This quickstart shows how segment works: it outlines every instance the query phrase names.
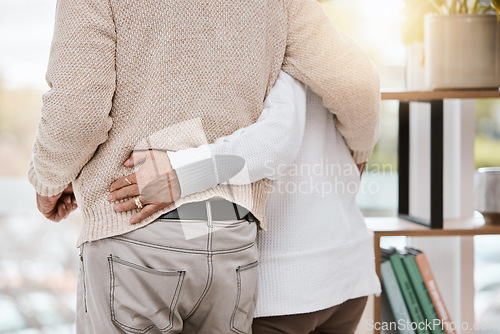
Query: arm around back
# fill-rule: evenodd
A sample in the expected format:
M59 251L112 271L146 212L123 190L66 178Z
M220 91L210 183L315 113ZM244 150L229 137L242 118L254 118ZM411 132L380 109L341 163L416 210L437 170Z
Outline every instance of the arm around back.
M380 99L380 84L378 72L367 54L345 33L337 29L316 0L286 0L288 15L288 30L287 45L282 69L291 75L309 86L317 94L321 97L326 108L336 116L336 125L351 151L356 163L366 162L378 137L379 127Z
M212 188L221 183L228 182L234 185L246 184L266 178L275 178L280 165L290 165L297 157L301 147L305 125L306 105L305 89L301 83L282 71L273 87L266 98L263 111L256 123L236 131L230 135L218 138L214 143L176 152L168 152L172 166L176 171L180 184L182 197Z

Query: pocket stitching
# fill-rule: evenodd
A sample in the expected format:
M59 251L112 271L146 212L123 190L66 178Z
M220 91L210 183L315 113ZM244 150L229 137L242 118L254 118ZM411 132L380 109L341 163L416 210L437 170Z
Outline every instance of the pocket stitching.
M114 256L110 255L111 260L120 264L152 274L164 276L178 276L185 271L181 270L163 271L150 268L143 266L124 260L117 256Z
M88 313L87 302L87 291L86 282L85 267L83 254L84 252L84 245L86 244L82 244L80 247L80 255L82 280L83 292L84 309L85 313Z
M258 260L243 266L238 266L236 270L237 276L237 289L238 289L236 302L233 311L231 318L231 330L239 334L246 334L248 333L242 331L235 327L234 321L235 321L236 312L238 308L240 302L241 294L241 272L248 270L249 270L258 266Z
M112 321L118 326L125 330L127 330L136 333L142 334L146 333L154 327L155 327L161 332L165 332L169 330L173 327L173 310L176 306L178 301L185 274L185 271L180 270L178 271L160 271L138 265L124 260L111 254L108 257L108 262L110 273L110 308ZM116 318L114 310L114 297L115 275L113 261L123 265L149 273L165 276L178 276L177 284L170 307L169 316L169 325L161 329L159 329L154 323L142 329L135 328L124 324L118 320Z

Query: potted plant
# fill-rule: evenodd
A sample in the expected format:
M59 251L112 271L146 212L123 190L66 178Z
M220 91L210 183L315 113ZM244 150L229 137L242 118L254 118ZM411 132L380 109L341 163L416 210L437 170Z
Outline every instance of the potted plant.
M454 89L491 88L500 86L500 23L498 19L500 15L500 0L492 0L487 2L460 0L429 0L425 1L413 0L406 0L406 24L403 28L403 40L407 42L424 40L425 60L425 76L427 89ZM408 29L413 22L414 29Z

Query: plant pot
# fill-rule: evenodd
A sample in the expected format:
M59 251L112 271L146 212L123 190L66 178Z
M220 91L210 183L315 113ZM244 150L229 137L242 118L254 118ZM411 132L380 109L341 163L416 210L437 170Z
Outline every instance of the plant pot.
M492 167L488 168L480 168L476 171L474 183L475 189L475 206L476 210L483 214L484 217L487 224L500 224L500 167Z
M496 88L500 87L500 24L495 15L473 15L466 14L444 15L429 14L425 16L424 22L425 42L426 82L427 89L465 89Z

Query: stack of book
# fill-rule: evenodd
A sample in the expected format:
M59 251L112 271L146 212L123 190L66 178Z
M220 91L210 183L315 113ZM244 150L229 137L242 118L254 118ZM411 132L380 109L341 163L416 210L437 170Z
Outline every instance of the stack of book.
M383 285L382 304L382 333L389 334L453 334L457 333L451 320L426 257L421 251L407 247L404 252L399 252L395 249L382 249L382 256L381 273Z

